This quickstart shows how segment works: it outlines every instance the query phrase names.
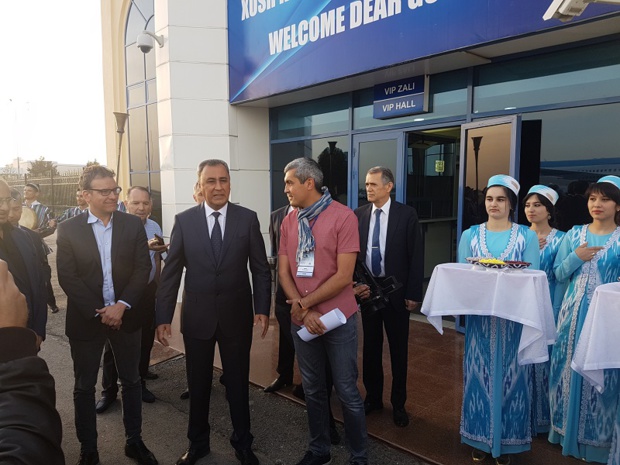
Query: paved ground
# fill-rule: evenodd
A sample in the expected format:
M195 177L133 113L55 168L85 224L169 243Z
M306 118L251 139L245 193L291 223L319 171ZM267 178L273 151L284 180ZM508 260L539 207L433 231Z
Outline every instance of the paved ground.
M159 380L149 381L148 386L158 398L154 404L143 404L143 439L162 465L172 465L187 447L186 431L188 419L188 401L180 400L179 396L185 387L184 357L177 357L154 366L152 370L159 375ZM252 429L255 439L253 449L263 465L294 465L303 456L307 442L306 413L304 407L277 395L266 393L251 385L250 394ZM55 273L55 253L50 256L54 275L52 281L55 286L58 303L62 310L57 314L50 314L48 320L48 336L42 347L41 356L48 362L52 375L56 378L57 405L63 424L63 446L68 464L76 464L79 454L79 444L75 435L72 398L73 380L72 365L68 341L64 333L66 299L57 284ZM229 465L238 464L228 440L232 431L224 389L216 380L220 377L215 375L211 403L211 454L197 463L204 465ZM119 465L136 463L124 456L123 448L124 444L120 402L116 402L108 412L98 416L99 448L102 465ZM408 454L392 448L376 440L370 439L370 462L379 465L429 465ZM348 455L345 446L339 445L332 448L332 465L346 464ZM55 249L55 235L45 239ZM343 426L338 425L339 432L344 436Z

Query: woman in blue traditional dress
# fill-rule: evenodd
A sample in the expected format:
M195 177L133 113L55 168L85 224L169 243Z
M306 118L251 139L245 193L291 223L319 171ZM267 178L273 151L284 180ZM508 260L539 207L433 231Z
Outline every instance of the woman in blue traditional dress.
M540 252L540 269L546 273L553 305L554 317L556 323L565 288L562 283L557 283L553 270L554 261L563 237L565 233L553 227L555 216L555 204L559 197L557 192L550 187L542 185L534 185L528 192L523 201L524 209L527 219L531 224L530 229L537 234ZM549 372L550 362L536 364L531 368L532 380L532 422L533 434L548 433L550 428L549 383Z
M616 281L620 275L620 186L620 177L606 176L590 186L586 192L592 224L573 227L566 235L560 246L554 266L557 280L568 284L558 318L558 337L552 352L550 375L551 430L549 434L549 442L561 444L563 455L570 455L588 461L607 463L612 440L618 405L619 385L619 370L605 370L605 391L601 394L569 367L573 356L594 290L599 285Z
M529 366L520 366L517 361L517 353L522 330L521 324L496 317L486 316L465 316L464 390L460 432L462 442L473 447L472 457L475 462L480 462L490 453L499 465L510 463L509 455L529 450L531 442L531 383ZM536 234L525 226L513 222L519 188L518 182L508 175L496 175L489 179L485 196L485 205L488 216L488 222L474 226L463 232L459 245L458 256L460 262L465 262L467 257L482 257L503 260L517 260L530 262L535 270L539 267L539 249Z

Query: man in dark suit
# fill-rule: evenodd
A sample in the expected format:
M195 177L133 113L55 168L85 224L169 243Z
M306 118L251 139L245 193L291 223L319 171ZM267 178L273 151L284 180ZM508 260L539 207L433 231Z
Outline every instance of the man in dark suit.
M422 299L422 289L423 269L421 232L417 214L414 208L391 200L390 193L394 186L394 176L388 168L378 166L370 169L366 176L367 199L370 203L355 210L359 222L360 250L359 259L365 263L378 282L392 275L404 286L391 294L389 304L374 313L362 311L364 337L363 356L363 381L367 392L364 404L366 413L382 408L384 376L382 362L383 326L387 335L390 351L393 380L391 394L394 424L403 428L409 424L409 417L405 409L408 354L409 313L417 308Z
M271 277L257 215L252 211L229 202L230 188L230 174L227 164L220 160L205 160L198 166L198 175L205 202L176 215L169 248L158 291L156 316L158 341L167 346L182 273L185 266L185 293L181 326L185 345L190 399L190 414L188 430L189 448L177 461L177 465L191 465L210 452L210 428L208 419L215 344L219 347L231 417L234 431L230 440L236 456L243 465L256 465L260 462L251 450L253 437L250 431L249 396L249 365L253 326L261 324L263 338L266 334L269 321ZM252 275L252 287L247 270L248 261Z
M11 190L6 181L0 179L0 259L6 261L16 283L19 289L26 297L29 312L28 327L36 332L38 346L45 338L45 334L47 318L47 291L45 285L46 278L41 261L41 255L32 239L27 232L13 226L9 220L12 206L15 202L11 195Z
M57 240L58 249L57 256L58 280L68 298L66 322L66 334L69 339L75 374L74 400L76 431L81 447L79 465L95 465L99 463L95 406L95 388L102 352L107 340L111 345L122 386L123 419L126 437L125 454L142 464L156 465L157 461L141 439L141 383L138 366L140 358L141 332L141 316L137 305L146 287L151 267L145 231L139 217L116 211L120 189L117 185L112 171L100 165L92 165L84 169L80 181L84 196L89 206L89 212L60 223Z
M279 375L264 391L268 393L278 391L284 387L292 384L293 380L294 360L295 352L293 340L291 333L291 317L290 312L291 306L286 301L287 299L279 283L276 289L275 304L275 313L279 326L279 342L277 371ZM280 228L282 221L292 208L289 204L278 209L271 213L269 231L271 246L271 257L277 261L280 233Z

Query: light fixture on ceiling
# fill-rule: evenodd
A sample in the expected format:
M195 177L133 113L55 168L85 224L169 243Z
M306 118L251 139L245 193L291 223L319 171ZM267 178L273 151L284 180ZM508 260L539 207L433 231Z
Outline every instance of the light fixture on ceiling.
M427 140L422 137L423 138L415 138L410 146L412 148L425 150L437 144L438 143L437 141Z
M598 3L615 5L620 6L620 0L553 0L551 4L543 16L543 20L558 19L563 22L569 21L575 17L581 15L587 6L591 3Z

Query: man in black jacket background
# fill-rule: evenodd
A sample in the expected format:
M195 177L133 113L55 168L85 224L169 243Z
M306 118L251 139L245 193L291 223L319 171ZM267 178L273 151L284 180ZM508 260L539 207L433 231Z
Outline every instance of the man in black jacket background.
M45 335L47 319L47 306L46 302L47 294L45 283L46 278L36 246L27 232L15 227L9 221L10 211L14 200L11 196L11 191L6 181L0 178L0 259L6 261L15 282L20 291L26 298L28 309L28 320L27 327L34 330L37 334L38 344L45 339Z

